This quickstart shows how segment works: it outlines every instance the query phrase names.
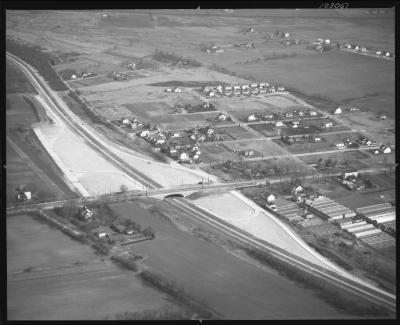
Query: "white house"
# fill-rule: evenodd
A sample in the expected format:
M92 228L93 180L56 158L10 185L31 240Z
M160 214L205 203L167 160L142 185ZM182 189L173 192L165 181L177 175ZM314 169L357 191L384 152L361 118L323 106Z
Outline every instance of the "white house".
M376 52L376 55L379 55L377 56L382 55L382 50L381 52L380 50Z
M266 114L268 115L264 115L264 118L270 120L274 118L274 115L272 114Z
M309 115L310 113L310 116L316 116L317 114L318 113L314 111L310 111Z
M208 97L215 97L215 93L211 91L208 93Z
M380 148L381 152L385 154L387 154L391 153L391 148L383 144L382 144Z
M283 126L283 122L281 121L277 121L275 124L277 127L282 126Z
M328 128L333 126L333 122L326 122L322 124L323 127Z
M342 113L342 111L341 107L339 107L335 109L334 114L337 115Z
M254 115L256 114L252 114L246 119L250 122L251 121L256 121L258 118Z
M362 47L361 50L361 52L366 52L367 51L366 47Z
M330 44L331 43L330 39L325 39L325 44Z
M283 91L286 89L282 86L281 86L276 89L279 91Z
M126 125L131 123L129 119L125 118L122 120L122 123Z
M174 90L175 93L179 93L182 92L182 89L178 87L177 86Z
M356 46L355 49L356 50L358 51L360 49L359 46Z
M150 130L142 130L140 133L140 137L145 137L149 136L150 132Z
M275 196L273 194L269 194L267 197L267 202L273 202L275 200Z
M76 74L72 74L71 78L72 80L77 79L77 75Z
M347 44L346 48L347 47L349 49L353 48L352 47L351 44Z
M166 90L165 88L165 92L172 92L172 89L171 88L167 88Z
M337 143L336 145L337 149L344 149L345 147L344 143Z
M225 114L221 113L217 116L217 119L221 121L225 121L227 118L227 116Z
M284 36L286 38L290 37L290 33L285 33Z
M189 160L189 156L186 152L182 152L179 156L179 158L181 161L185 161Z

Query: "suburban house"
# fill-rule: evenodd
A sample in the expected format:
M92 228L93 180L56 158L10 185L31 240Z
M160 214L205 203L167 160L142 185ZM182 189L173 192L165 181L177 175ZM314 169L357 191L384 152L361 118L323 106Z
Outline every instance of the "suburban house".
M342 109L339 107L335 109L334 114L337 115L342 113Z
M326 128L332 127L333 126L333 122L324 122L326 123L322 123L321 125Z
M267 197L267 202L272 202L276 199L275 195L271 194L270 193Z
M186 152L182 152L181 154L180 152L179 159L181 161L187 161L189 160L189 156Z
M336 146L338 149L344 149L345 147L344 143L337 143Z
M387 154L391 153L391 149L390 147L383 144L382 144L380 148L380 149L382 153Z
M310 116L316 116L317 114L317 112L313 111L311 111L309 112Z
M281 86L277 88L277 91L283 91L286 89L282 86Z
M285 33L284 36L286 38L290 37L290 33Z
M143 138L144 137L148 137L150 133L150 130L142 130L139 135Z
M275 124L277 127L283 126L283 122L281 121L276 121Z
M110 228L103 226L101 226L97 228L93 230L92 229L92 234L99 238L107 238L110 233L112 232Z
M256 114L252 114L246 119L250 122L251 121L255 121L259 119L254 115Z
M250 157L254 156L255 152L254 154L254 150L245 150L240 153L246 157Z
M221 120L219 121L224 121L228 118L227 117L225 114L221 113L217 115L216 119Z
M322 140L323 139L319 136L310 135L309 137L309 141L315 143L321 142Z
M182 89L178 87L176 87L176 89L175 87L173 91L176 93L178 93L182 92Z
M122 119L122 124L127 125L131 123L129 119L125 118Z
M165 88L165 92L172 92L172 89L171 88L167 88L166 90Z
M17 199L20 200L31 200L32 196L31 198L31 192L29 191L24 191L17 194Z
M274 118L274 115L272 114L266 114L268 115L264 115L264 119L270 120Z
M380 114L379 117L380 119L385 120L387 117L387 115L385 114Z
M90 209L86 206L82 206L78 211L78 218L82 220L86 221L92 218L93 218L94 212L93 214L93 210Z

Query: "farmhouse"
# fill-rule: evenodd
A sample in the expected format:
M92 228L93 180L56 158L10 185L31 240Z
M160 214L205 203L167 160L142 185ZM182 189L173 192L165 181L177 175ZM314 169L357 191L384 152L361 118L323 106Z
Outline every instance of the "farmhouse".
M342 109L339 107L335 109L334 114L337 115L342 113Z
M87 221L91 219L94 215L93 210L90 209L86 206L82 206L78 211L78 218L81 220Z
M281 121L276 121L275 124L277 127L283 126L283 122Z
M319 136L310 135L309 137L309 141L314 143L318 143L322 141L322 138Z
M283 91L286 89L282 86L279 86L277 89L277 91Z
M31 197L31 192L29 191L24 191L22 192L17 194L17 199L20 200L31 200L32 196Z
M176 87L176 89L175 87L173 91L176 93L178 93L182 92L182 89L178 87Z
M385 114L380 114L379 117L380 119L385 120L387 117L387 115Z
M309 112L310 116L316 116L317 114L317 112L313 111L311 111Z
M92 229L92 234L99 238L107 238L110 233L111 233L111 229L107 227L101 226L97 228L96 227L93 231Z

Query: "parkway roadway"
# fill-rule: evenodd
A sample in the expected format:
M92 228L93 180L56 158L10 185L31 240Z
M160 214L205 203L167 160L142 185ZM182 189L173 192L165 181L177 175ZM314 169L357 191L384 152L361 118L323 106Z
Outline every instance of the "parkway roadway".
M220 184L201 184L176 188L163 188L155 181L137 171L127 164L116 155L105 145L83 127L63 106L46 83L42 80L35 70L23 61L7 52L7 57L19 67L46 102L60 118L72 128L96 150L112 162L122 171L146 186L147 191L135 191L119 194L114 194L101 196L72 199L76 203L92 201L100 198L110 202L124 201L141 196L167 195L191 191L201 190L232 189L266 183L261 181L249 181ZM228 224L224 224L219 218L196 206L182 197L167 198L168 202L186 213L189 218L195 218L210 225L218 230L226 233L245 244L266 250L275 256L291 264L331 283L377 304L383 306L392 311L396 311L396 296L374 286L353 276L340 274L315 265L279 248L272 245ZM18 213L61 206L72 200L59 201L25 205L17 207L10 207L6 210L8 214ZM280 182L288 177L277 179L271 179L270 183ZM305 177L315 177L313 174Z

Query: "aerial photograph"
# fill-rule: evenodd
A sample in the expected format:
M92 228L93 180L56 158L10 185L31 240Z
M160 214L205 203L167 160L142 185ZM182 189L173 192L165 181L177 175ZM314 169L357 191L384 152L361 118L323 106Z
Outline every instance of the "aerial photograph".
M192 320L196 321L221 320L396 319L396 184L395 119L395 8L348 8L346 4L327 4L318 8L211 9L196 7L192 9L5 9L5 125L6 294L5 319L10 320Z

